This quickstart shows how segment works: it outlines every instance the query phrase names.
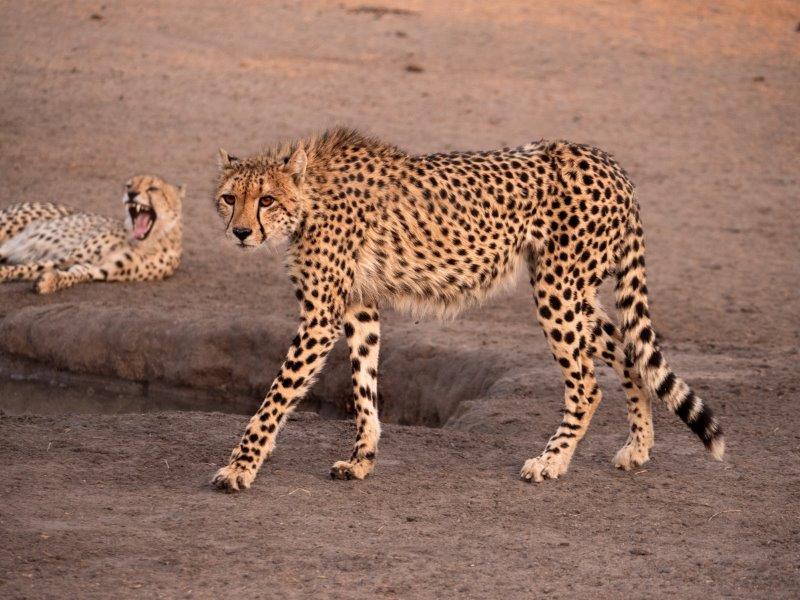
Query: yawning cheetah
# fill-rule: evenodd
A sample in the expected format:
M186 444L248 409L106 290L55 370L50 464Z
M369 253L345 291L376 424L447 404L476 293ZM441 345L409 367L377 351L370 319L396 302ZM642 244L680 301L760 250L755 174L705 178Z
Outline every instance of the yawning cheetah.
M301 310L301 323L282 368L225 467L212 479L215 486L232 491L250 486L260 466L273 450L276 434L312 382L342 330L350 347L357 428L356 443L350 459L333 464L332 477L362 479L373 470L380 430L376 406L380 305L443 313L454 312L481 301L511 275L520 257L527 261L539 321L566 381L564 420L538 457L526 461L520 473L524 479L539 481L564 474L601 398L593 367L595 356L614 368L626 388L630 429L628 440L614 459L623 470L647 462L653 441L651 398L661 398L701 439L718 460L724 453L722 431L705 403L669 369L651 325L645 279L643 234L633 187L623 169L604 151L564 141L542 141L511 149L411 156L396 147L339 128L323 135L242 160L221 152L222 166L215 199L229 238L244 249L288 238L289 267ZM597 301L597 288L608 274L616 275L616 301L621 323L619 330Z
M83 213L65 206L49 203L22 203L0 211L0 282L16 280L35 280L37 293L46 294L86 281L141 281L162 279L171 275L179 265L182 248L181 204L185 194L184 187L176 187L155 176L136 176L127 183L123 198L126 217L124 221L93 214Z

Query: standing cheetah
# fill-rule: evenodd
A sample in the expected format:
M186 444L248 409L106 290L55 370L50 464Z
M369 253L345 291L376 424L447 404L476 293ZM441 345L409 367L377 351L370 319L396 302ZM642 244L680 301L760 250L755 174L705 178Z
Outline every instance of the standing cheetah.
M520 257L528 264L537 317L565 379L564 419L540 455L525 462L520 476L527 480L555 479L565 472L601 398L592 360L597 357L615 369L627 392L629 439L615 457L615 465L626 470L647 462L653 441L651 398L662 399L701 439L717 460L725 450L721 429L707 405L668 367L651 325L645 276L643 234L633 187L624 171L609 155L598 149L562 141L541 141L511 149L411 156L395 147L345 129L335 129L319 136L242 160L220 151L222 163L215 199L229 238L242 248L288 239L288 264L301 312L300 326L278 375L226 466L218 471L211 483L227 491L249 487L262 463L273 451L276 434L313 381L342 330L349 344L357 428L356 442L350 459L334 463L331 477L364 479L374 468L380 429L376 405L380 306L389 305L418 312L453 313L480 302L512 275ZM618 330L597 300L597 288L608 274L616 275L616 302L622 323Z
M185 194L184 187L176 187L155 176L137 176L127 182L123 200L126 213L125 222L98 215L83 213L66 206L49 203L22 203L0 211L0 282L19 280L36 280L35 289L39 294L48 294L86 281L142 281L162 279L171 275L179 265L182 249L181 204Z

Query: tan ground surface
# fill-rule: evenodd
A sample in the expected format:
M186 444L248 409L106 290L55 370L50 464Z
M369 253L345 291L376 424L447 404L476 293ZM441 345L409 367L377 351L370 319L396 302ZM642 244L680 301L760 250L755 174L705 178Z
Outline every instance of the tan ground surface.
M191 595L382 597L492 596L796 597L800 591L800 418L798 411L800 140L800 5L796 2L469 2L413 2L394 12L402 3L202 3L0 3L0 206L23 200L55 200L118 215L121 183L133 173L154 171L188 186L186 258L176 277L158 285L90 285L40 299L23 283L0 287L0 407L10 413L126 412L115 416L0 416L0 595L7 597ZM674 417L657 413L655 459L642 474L616 474L608 462L625 437L623 398L612 376L603 376L606 399L565 480L532 487L515 481L519 464L539 450L558 422L561 382L533 318L526 282L508 295L451 323L415 323L402 315L386 314L382 374L384 415L392 422L444 425L443 429L388 427L376 476L363 483L334 484L323 479L328 464L348 452L351 424L306 418L289 426L276 457L248 495L214 495L204 483L230 450L246 417L200 413L133 414L129 411L171 408L248 412L269 383L294 327L295 306L279 258L265 253L242 255L223 241L210 198L217 146L238 154L338 123L357 126L416 152L493 147L555 136L596 144L614 153L638 184L648 242L648 271L655 322L674 366L717 408L728 433L729 459L716 465ZM347 394L345 368L336 356L308 407L339 415ZM66 387L19 382L43 374Z

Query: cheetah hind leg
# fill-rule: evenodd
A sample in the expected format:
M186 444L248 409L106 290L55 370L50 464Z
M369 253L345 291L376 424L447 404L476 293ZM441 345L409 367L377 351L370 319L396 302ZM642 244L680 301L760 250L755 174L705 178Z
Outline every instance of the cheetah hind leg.
M37 263L14 264L12 265L0 264L0 283L14 281L29 281L38 278L40 274L55 267L55 263L51 262L39 262Z
M642 388L641 380L626 357L621 333L596 299L592 298L591 306L593 314L592 348L594 357L599 358L614 370L621 382L626 394L627 412L629 427L629 433L627 441L614 457L613 463L616 467L626 471L643 465L650 460L649 454L654 442L651 398Z
M525 480L538 482L548 479L555 479L567 472L573 455L579 442L585 434L594 413L601 400L601 393L597 384L589 345L590 327L590 315L583 311L583 295L574 283L578 273L551 264L541 257L537 264L529 260L529 269L534 290L534 300L537 306L537 317L555 359L561 368L565 383L564 394L564 409L561 424L549 440L541 454L525 462L519 475Z

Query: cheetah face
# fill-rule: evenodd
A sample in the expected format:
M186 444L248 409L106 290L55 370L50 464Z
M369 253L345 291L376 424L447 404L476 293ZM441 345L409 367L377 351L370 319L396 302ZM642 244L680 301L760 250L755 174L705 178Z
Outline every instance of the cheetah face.
M242 249L254 248L266 243L272 246L279 245L293 235L302 219L305 198L302 191L307 160L305 152L300 146L289 156L276 160L260 158L238 159L220 150L221 172L216 192L216 208L226 227L225 236Z
M185 194L184 186L176 187L156 176L137 176L126 182L123 200L126 211L125 224L133 244L143 244L149 241L156 241L171 230L180 222L182 200Z

